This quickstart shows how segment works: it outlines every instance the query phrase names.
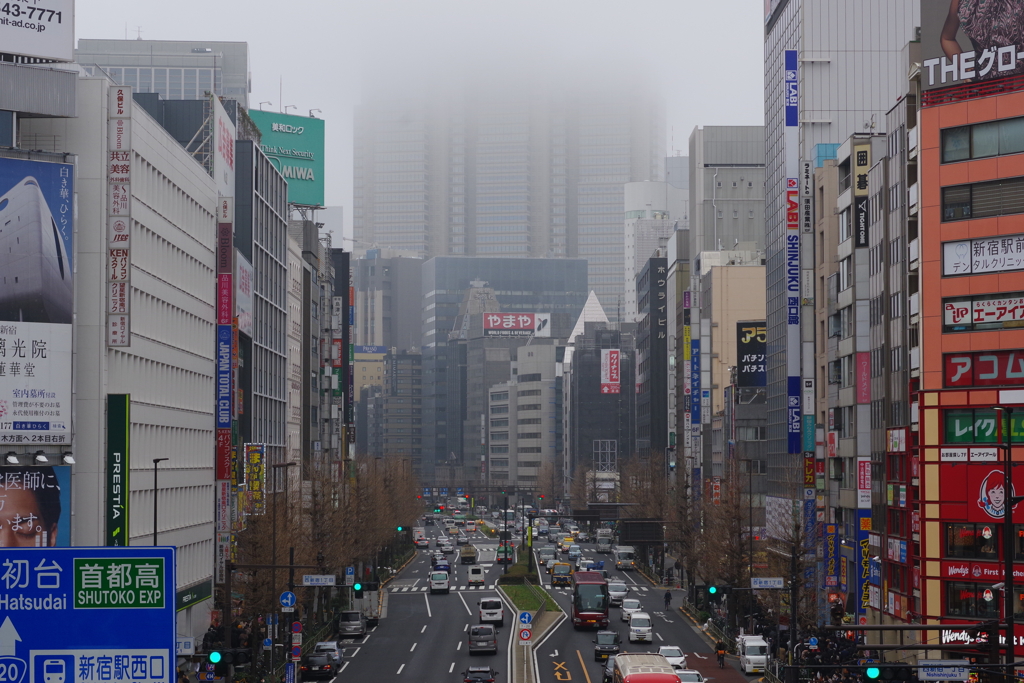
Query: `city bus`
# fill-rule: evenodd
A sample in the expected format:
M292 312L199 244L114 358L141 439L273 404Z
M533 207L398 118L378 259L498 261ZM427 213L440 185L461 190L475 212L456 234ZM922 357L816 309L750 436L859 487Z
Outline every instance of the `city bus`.
M609 623L609 605L610 601L607 581L599 571L577 571L572 575L571 582L572 595L571 610L571 616L574 628L578 629L586 627L606 628Z
M613 677L614 683L679 683L679 678L672 666L663 655L652 653L619 653L615 659Z

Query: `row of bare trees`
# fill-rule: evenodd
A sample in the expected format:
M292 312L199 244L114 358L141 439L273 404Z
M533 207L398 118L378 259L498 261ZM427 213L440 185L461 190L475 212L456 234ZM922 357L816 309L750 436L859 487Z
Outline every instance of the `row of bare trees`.
M245 529L237 535L236 561L240 564L288 566L292 552L294 564L316 567L294 570L295 582L301 585L301 574L322 573L342 576L346 566L378 568L394 561L394 550L400 538L407 538L406 531L423 512L421 502L417 497L418 484L405 459L375 458L349 463L349 472L344 472L340 463L306 463L301 479L293 471L286 488L282 474L279 490L268 494L265 513L247 517ZM236 589L244 594L244 612L251 614L261 614L277 610L279 593L288 587L289 569L254 569L242 571L243 581ZM297 590L300 601L305 597Z
M620 509L623 517L660 520L664 526L667 554L679 563L689 587L699 584L749 588L751 577L782 576L797 583L798 624L814 624L816 611L816 592L804 577L807 570L814 565L813 550L804 547L810 530L803 525L800 509L794 506L791 520L783 520L784 530L776 530L779 537L752 541L750 534L751 521L746 479L735 473L721 479L719 492L713 495L696 487L705 487L704 481L687 482L683 473L669 472L664 455L656 453L647 459L633 458L620 467L618 502L627 504ZM759 612L772 621L789 612L790 595L788 591L760 591L756 595L751 591L737 591L730 595L729 626L745 625L751 612ZM575 476L573 500L595 500L586 487L586 477Z

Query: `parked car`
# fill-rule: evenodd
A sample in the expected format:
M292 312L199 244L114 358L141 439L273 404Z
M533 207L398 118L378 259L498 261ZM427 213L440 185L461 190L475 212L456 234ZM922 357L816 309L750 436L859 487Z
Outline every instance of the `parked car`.
M499 672L490 667L480 667L475 666L468 667L466 671L462 672L464 683L494 683Z
M617 632L609 630L607 631L603 630L598 632L594 641L595 645L595 661L603 661L610 656L618 653L620 648L620 639Z
M496 654L498 653L497 636L498 632L494 625L488 624L470 626L468 637L468 648L469 654L473 654L477 652L490 652Z
M329 653L311 653L303 656L300 662L300 677L301 681L323 679L333 679L337 674L339 668L337 664Z
M360 638L366 635L367 629L367 624L364 615L358 611L342 611L338 618L338 632L341 637L346 638Z

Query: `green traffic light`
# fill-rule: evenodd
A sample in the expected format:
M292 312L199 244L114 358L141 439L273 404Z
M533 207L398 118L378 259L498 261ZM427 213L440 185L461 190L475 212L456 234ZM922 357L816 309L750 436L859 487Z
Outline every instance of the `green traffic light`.
M719 589L715 586L710 586L708 589L708 593L713 595L717 593Z
M869 667L864 671L868 679L875 679L879 678L880 674L880 669L877 667Z
M361 583L355 583L353 587L355 589L354 590L358 591L362 589L362 587Z
M220 662L222 658L222 654L218 651L214 651L209 654L209 661L215 664Z
M396 529L399 532L403 531L403 527L401 526L397 526Z

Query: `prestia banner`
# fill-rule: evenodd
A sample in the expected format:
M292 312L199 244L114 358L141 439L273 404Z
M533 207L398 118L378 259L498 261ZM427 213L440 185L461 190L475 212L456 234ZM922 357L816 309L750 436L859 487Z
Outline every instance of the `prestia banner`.
M0 158L0 266L0 396L0 444L70 444L72 420L72 325L74 256L73 239L74 165Z
M925 90L962 83L977 83L1024 73L1024 0L921 0L922 86Z

